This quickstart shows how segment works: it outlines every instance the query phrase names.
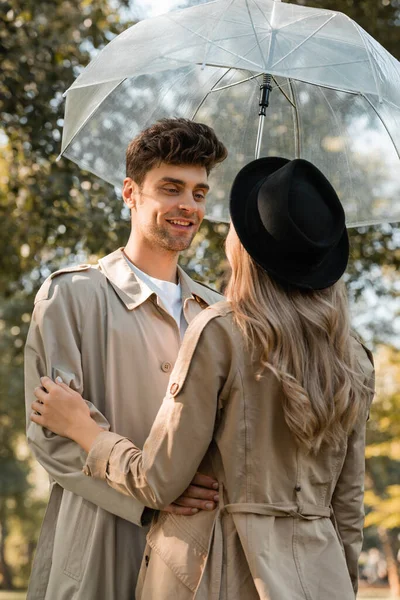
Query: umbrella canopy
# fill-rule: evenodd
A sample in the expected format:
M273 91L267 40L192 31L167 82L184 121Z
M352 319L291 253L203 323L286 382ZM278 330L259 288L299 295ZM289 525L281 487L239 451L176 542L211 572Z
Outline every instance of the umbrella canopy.
M266 0L218 0L142 21L115 38L87 67L68 90L61 154L119 188L125 175L125 151L129 142L139 131L160 118L175 116L190 118L211 125L228 148L230 157L212 173L208 218L227 222L229 189L235 175L242 166L254 159L259 127L259 91L266 74L270 75L272 89L258 150L260 156L280 155L289 158L304 158L316 164L334 185L344 205L348 226L400 220L400 63L358 25L342 13Z

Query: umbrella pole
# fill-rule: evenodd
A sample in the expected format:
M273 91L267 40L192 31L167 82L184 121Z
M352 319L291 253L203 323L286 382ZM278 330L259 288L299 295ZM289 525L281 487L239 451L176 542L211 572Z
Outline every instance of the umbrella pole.
M258 129L255 152L255 158L257 159L260 157L261 147L264 125L266 114L266 109L269 105L269 96L272 89L271 82L271 75L264 74L262 83L260 86L259 109L259 120Z

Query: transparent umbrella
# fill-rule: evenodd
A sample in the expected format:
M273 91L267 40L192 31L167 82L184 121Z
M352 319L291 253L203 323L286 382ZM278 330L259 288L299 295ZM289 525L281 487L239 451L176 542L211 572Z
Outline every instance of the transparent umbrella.
M229 158L212 173L208 218L227 222L229 188L237 171L256 156L280 155L289 158L301 157L314 162L326 175L337 189L345 208L348 226L400 220L400 63L356 23L343 14L270 0L218 0L139 22L115 38L86 68L66 93L66 111L61 154L119 188L125 175L125 150L130 140L142 129L158 119L169 116L185 117L211 125L229 149Z

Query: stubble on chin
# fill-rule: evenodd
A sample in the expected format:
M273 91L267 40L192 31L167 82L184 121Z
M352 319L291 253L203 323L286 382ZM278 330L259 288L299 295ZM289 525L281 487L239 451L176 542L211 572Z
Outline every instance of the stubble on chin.
M180 237L171 235L171 234L163 229L159 228L154 228L152 232L152 243L153 247L162 248L166 251L171 252L180 252L185 250L189 248L197 232L197 230L192 233L189 237Z

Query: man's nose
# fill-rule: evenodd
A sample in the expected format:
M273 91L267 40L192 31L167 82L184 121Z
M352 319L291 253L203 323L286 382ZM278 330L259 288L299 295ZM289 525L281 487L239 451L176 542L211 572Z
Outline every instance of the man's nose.
M192 193L191 192L187 192L181 200L179 204L179 208L187 212L192 213L196 211L198 207L198 204L194 198Z

